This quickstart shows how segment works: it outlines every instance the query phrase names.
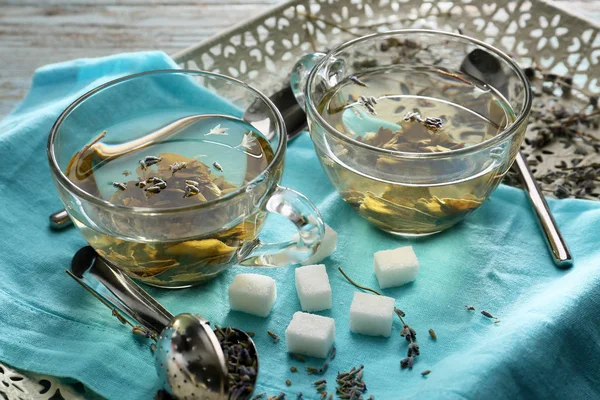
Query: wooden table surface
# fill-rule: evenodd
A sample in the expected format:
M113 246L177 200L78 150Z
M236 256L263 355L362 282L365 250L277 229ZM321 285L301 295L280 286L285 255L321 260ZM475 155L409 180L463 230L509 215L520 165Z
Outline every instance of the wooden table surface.
M159 49L171 54L190 46L276 3L281 0L0 0L0 104L0 118L6 115L25 95L30 85L31 77L35 69L43 65L83 57L98 57L123 52ZM570 1L561 0L553 2L591 20L600 21L600 0L586 0Z

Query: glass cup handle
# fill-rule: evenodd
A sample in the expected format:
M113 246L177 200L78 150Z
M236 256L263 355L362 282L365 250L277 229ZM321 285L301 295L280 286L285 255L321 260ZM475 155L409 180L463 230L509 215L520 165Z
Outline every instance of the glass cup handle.
M301 108L305 111L305 90L308 77L311 71L322 58L327 55L323 53L315 52L303 56L297 61L292 70L290 77L290 84L295 97Z
M298 229L298 237L287 242L271 243L263 243L258 239L254 242L250 252L239 264L249 266L279 267L298 264L302 263L316 252L324 237L324 224L317 208L303 195L289 188L277 186L267 203L266 209L270 212L280 214L292 222Z

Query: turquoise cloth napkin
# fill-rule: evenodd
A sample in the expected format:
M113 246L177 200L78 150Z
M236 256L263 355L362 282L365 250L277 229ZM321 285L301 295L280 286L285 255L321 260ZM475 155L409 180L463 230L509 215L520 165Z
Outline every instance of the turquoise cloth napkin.
M305 134L289 144L283 183L304 193L318 206L326 222L339 233L338 249L326 262L333 291L333 309L319 314L335 318L337 355L326 375L328 392L334 390L335 373L364 363L368 393L379 399L477 399L550 398L587 399L600 397L600 203L580 200L548 201L577 262L568 272L555 269L523 191L501 185L483 207L458 226L432 237L416 240L397 239L372 227L339 198L317 161L309 137ZM23 103L0 123L0 192L2 197L0 251L0 361L22 369L76 379L108 399L151 399L158 389L149 342L137 338L115 320L105 308L64 273L75 251L86 244L75 229L55 233L48 228L48 214L62 208L51 181L45 153L48 131L60 112L75 98L99 84L126 74L155 69L172 68L176 65L163 53L152 52L70 62L41 68L34 77L31 91ZM214 322L256 332L255 340L260 356L261 368L257 391L273 395L283 391L292 399L300 390L308 400L321 398L310 384L319 377L306 375L303 367L322 363L312 358L301 364L285 355L284 331L294 312L300 309L295 289L293 268L269 269L234 267L205 286L180 291L150 290L172 313L197 312ZM386 291L406 313L406 321L416 329L421 352L412 370L400 370L399 360L405 356L407 343L398 333L400 325L396 319L392 338L365 337L349 332L349 309L355 288L345 281L335 268L340 264L352 278L367 286L379 288L373 272L373 252L412 244L422 266L416 282ZM269 318L261 318L229 310L226 291L236 273L253 272L268 274L277 280L278 298ZM273 221L267 223L265 236L281 239L290 230ZM480 314L484 309L501 318L497 325ZM272 330L283 338L275 344L265 331ZM437 334L437 342L427 335L431 327ZM419 374L426 368L432 371L426 378ZM465 310L466 304L476 306L476 312ZM292 381L292 387L285 386L286 378ZM290 373L293 364L300 372Z

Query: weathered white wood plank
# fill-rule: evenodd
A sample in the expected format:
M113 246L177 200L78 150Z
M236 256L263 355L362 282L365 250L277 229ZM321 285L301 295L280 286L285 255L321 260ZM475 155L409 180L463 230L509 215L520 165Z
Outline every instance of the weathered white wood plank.
M36 68L43 65L81 57L98 57L123 52L159 49L171 54L192 45L274 4L278 0L229 0L225 1L211 0L191 1L165 0L150 3L140 0L91 1L87 0L38 1L20 0L0 0L0 58L2 65L0 72L0 118L7 114L26 93L30 85L31 76Z

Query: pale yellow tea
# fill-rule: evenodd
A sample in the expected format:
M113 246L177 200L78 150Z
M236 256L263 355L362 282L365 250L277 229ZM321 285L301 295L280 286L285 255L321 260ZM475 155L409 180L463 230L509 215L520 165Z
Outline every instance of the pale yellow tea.
M344 79L326 93L317 108L320 114L331 127L360 143L389 151L415 154L448 153L448 158L430 162L423 160L413 161L382 153L375 157L373 152L362 152L340 140L326 140L325 146L317 146L322 165L345 201L352 205L363 217L386 231L411 235L420 235L438 232L454 224L479 207L504 174L501 163L489 162L484 169L478 170L464 160L450 160L451 152L481 143L495 136L514 120L514 113L504 98L494 89L458 72L451 72L433 67L421 67L408 65L372 69ZM448 176L449 180L439 181L437 176Z
M67 168L66 173L70 180L89 193L118 205L134 208L139 207L163 210L174 210L205 203L226 196L255 178L265 170L275 155L268 142L254 127L240 119L221 115L198 115L182 129L164 140L121 156L105 159L92 152L83 151L76 154ZM129 231L135 231L135 237L124 237L91 228L76 220L77 224L86 240L102 255L132 276L150 284L167 287L182 287L209 279L223 270L223 265L234 259L243 245L257 237L264 221L264 212L254 211L243 215L234 226L228 226L233 216L217 209L207 214L210 224L220 228L205 235L189 238L189 224L154 222L150 219L127 221ZM187 239L156 240L161 237L183 237ZM114 221L116 227L120 221Z

